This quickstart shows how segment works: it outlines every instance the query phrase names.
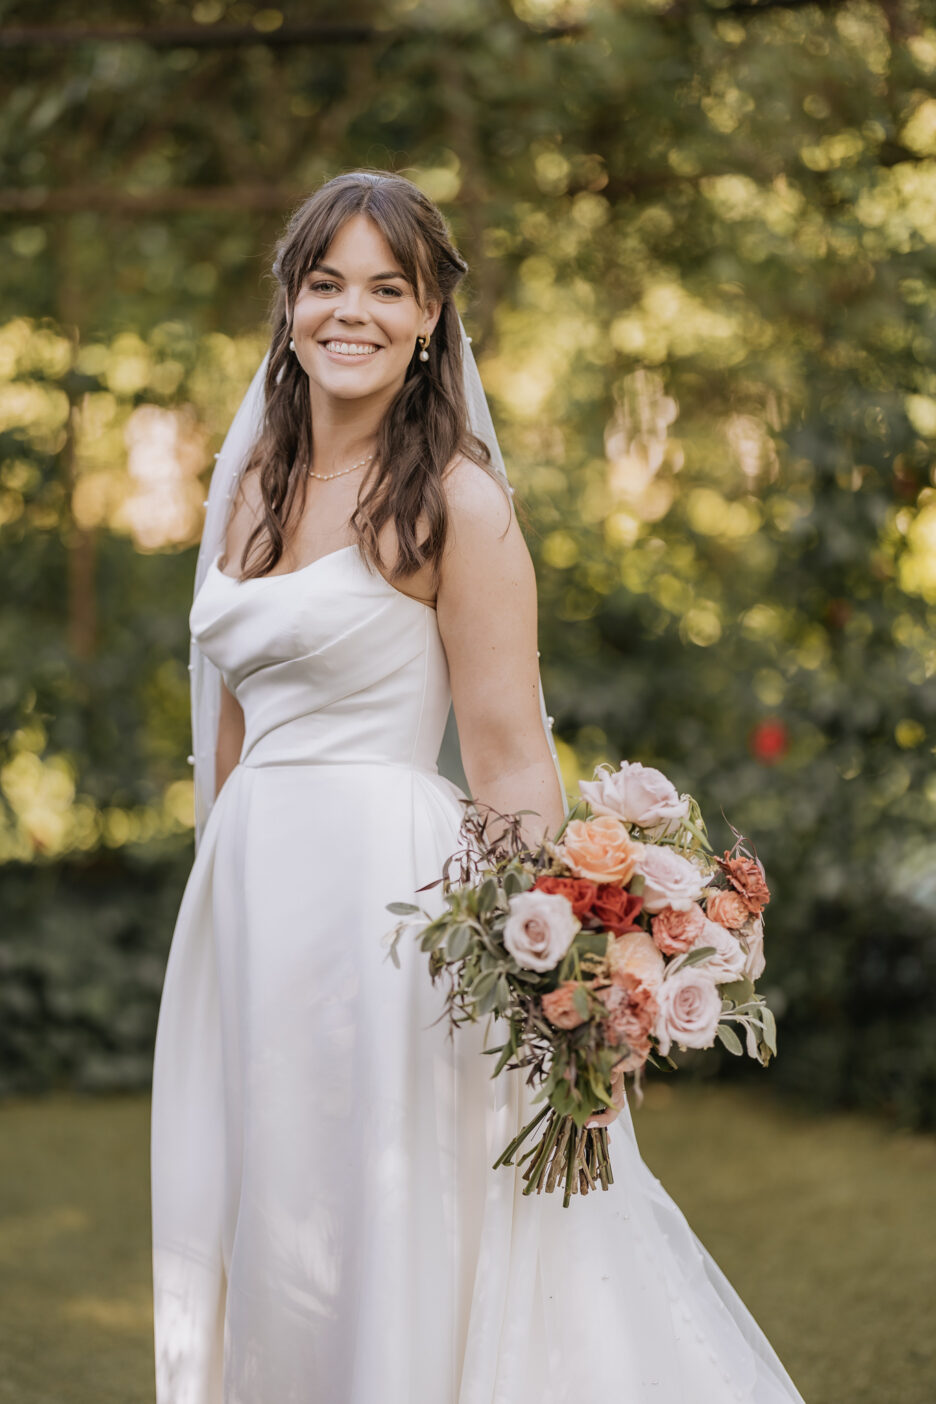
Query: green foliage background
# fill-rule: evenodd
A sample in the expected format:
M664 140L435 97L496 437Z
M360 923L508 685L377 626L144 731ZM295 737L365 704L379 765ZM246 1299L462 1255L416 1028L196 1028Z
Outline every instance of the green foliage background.
M764 988L779 1021L780 1055L768 1072L713 1050L697 1070L793 1090L825 1105L877 1107L905 1125L936 1125L936 741L936 492L932 452L936 432L936 28L925 4L617 3L481 0L330 5L265 7L222 0L85 7L44 5L42 43L26 32L32 7L0 3L8 102L0 126L6 184L0 195L0 797L0 1087L146 1085L163 963L191 856L186 630L201 498L226 425L263 350L270 248L289 210L326 177L361 164L401 170L439 201L473 270L462 302L538 564L544 684L571 794L598 760L654 763L699 799L718 848L733 842L727 820L753 840L771 881ZM74 43L76 24L101 31Z

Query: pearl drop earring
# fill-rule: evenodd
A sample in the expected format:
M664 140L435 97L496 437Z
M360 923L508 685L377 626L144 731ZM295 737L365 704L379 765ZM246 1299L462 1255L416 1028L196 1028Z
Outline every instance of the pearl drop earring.
M293 338L290 338L289 343L289 349L295 354L295 342Z
M430 341L430 336L428 333L421 335L417 340L423 345L419 355L419 359L424 362L429 360L428 346Z

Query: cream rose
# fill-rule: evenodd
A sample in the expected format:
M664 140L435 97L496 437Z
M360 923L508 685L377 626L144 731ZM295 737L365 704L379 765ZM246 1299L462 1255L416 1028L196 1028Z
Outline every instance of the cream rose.
M731 983L741 978L745 967L746 954L735 934L716 922L704 916L702 928L689 948L714 947L714 953L701 962L701 968L713 978L717 984Z
M642 894L644 911L660 912L665 906L684 911L697 901L710 881L693 862L667 847L644 845L642 854L637 863L637 871L643 875L645 882Z
M579 789L596 815L611 815L646 830L652 837L661 837L676 830L689 811L689 796L679 796L674 786L661 771L638 762L624 762L616 772L600 766L596 772L599 777L590 782L579 781Z
M764 935L764 922L761 916L750 915L737 934L747 947L743 969L743 974L754 983L763 973L766 965L763 947Z
M644 851L644 845L633 840L619 819L608 815L586 820L571 820L567 825L563 839L559 847L559 856L576 876L603 883L625 884L630 880Z
M618 979L626 972L634 975L648 989L654 990L663 978L665 966L664 959L651 937L643 931L633 931L614 938L608 942L607 961L612 980Z
M659 1010L653 1032L659 1041L659 1050L662 1055L668 1054L673 1041L683 1047L705 1048L713 1046L722 1006L722 999L715 981L698 966L681 967L665 978L655 992Z
M559 894L550 894L535 889L512 895L508 905L509 914L504 926L503 937L505 947L520 967L542 972L552 970L565 954L581 925L567 898Z

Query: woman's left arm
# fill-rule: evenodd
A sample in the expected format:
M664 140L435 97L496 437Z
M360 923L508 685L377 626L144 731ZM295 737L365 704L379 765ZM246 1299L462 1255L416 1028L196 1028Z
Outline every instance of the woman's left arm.
M524 839L535 848L546 833L554 836L564 820L562 795L540 712L536 582L533 564L513 508L504 491L483 468L462 457L443 479L450 518L437 599L437 617L448 663L452 696L464 769L471 797L507 814L524 808L537 811L521 818Z

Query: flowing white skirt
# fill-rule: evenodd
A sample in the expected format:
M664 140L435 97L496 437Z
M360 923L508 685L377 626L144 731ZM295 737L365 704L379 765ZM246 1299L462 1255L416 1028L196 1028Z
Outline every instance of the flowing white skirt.
M494 1061L479 1050L501 1039L491 1019L450 1036L417 939L403 937L397 970L382 939L396 920L384 907L436 878L454 847L462 814L457 788L438 775L404 766L363 764L236 766L215 803L184 893L165 975L154 1062L151 1145L157 1404L608 1404L789 1404L802 1399L753 1317L639 1154L628 1106L609 1130L615 1184L562 1207L562 1194L525 1196L519 1170L491 1167L498 1153L534 1109L518 1072L489 1079ZM437 911L437 888L414 899Z

